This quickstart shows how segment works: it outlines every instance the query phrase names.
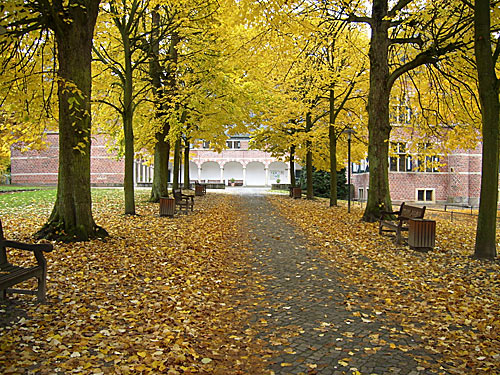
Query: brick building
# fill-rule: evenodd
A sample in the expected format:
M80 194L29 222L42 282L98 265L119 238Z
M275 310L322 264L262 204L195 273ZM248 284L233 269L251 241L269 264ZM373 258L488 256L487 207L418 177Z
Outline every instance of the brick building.
M481 144L472 150L455 150L447 155L426 156L423 160L419 160L413 155L404 152L404 143L399 142L393 145L396 151L395 155L390 157L389 168L389 186L392 201L399 202L403 201L425 203L454 203L478 206L480 192L481 166ZM367 200L369 185L369 166L366 160L353 164L351 180L354 187L354 198L360 200Z
M227 149L219 153L212 151L206 142L191 151L190 162L190 181L219 182L227 185L232 178L245 186L268 186L279 181L287 184L290 180L289 165L273 157L268 153L248 148L250 136L237 136L230 138L227 142ZM56 185L58 168L58 132L47 133L47 148L41 151L30 151L22 152L14 146L11 151L11 183L22 185ZM96 186L118 186L123 185L124 171L123 159L119 159L108 152L103 137L93 137L91 152L91 185ZM134 169L134 180L136 185L147 186L152 183L153 175L153 168L137 159Z
M396 202L403 201L429 203L454 203L475 205L479 202L481 167L481 145L472 150L456 150L448 155L439 155L420 161L405 152L403 142L398 142L396 146L396 154L390 158L389 175L389 182L392 200ZM248 148L250 136L235 136L227 141L227 149L219 153L210 149L210 145L206 142L191 151L190 164L190 181L220 182L226 185L233 179L245 186L269 186L275 182L290 183L289 165L272 157L269 153ZM22 185L56 185L58 166L58 133L47 133L47 148L41 151L27 151L23 153L14 146L11 151L11 183ZM91 150L91 182L93 186L123 186L124 168L123 160L109 153L102 137L94 137ZM369 164L365 160L353 164L351 180L354 187L354 199L366 200L369 187ZM137 185L148 186L152 183L154 169L138 160L135 164L134 179ZM297 171L302 168L296 165ZM433 165L437 160L439 165Z
M22 152L16 147L11 147L11 183L22 185L56 185L58 176L58 158L59 148L58 141L59 137L57 132L47 132L46 137L47 147L43 150L39 151L33 150ZM123 185L124 169L123 161L108 153L103 137L94 137L92 141L91 152L91 184L95 186L114 186Z

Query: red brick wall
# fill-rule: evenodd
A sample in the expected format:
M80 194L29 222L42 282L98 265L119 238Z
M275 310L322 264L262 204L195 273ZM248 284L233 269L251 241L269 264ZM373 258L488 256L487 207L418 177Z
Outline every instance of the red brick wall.
M392 201L416 201L416 189L429 189L434 190L434 198L436 202L443 202L460 203L477 205L480 193L481 163L481 145L479 145L473 150L457 150L453 152L447 157L441 157L440 160L445 164L440 168L440 172L431 173L421 172L389 172L389 183ZM359 199L358 189L362 187L365 191L365 195L364 199L366 199L366 188L369 184L369 177L368 173L352 174L351 180L355 188L355 198Z
M58 161L58 154L59 150L57 133L47 133L47 145L46 149L39 151L31 151L21 152L18 147L14 146L11 150L11 180L12 184L28 185L57 185ZM105 142L102 136L93 137L91 151L91 183L96 186L104 186L123 185L124 167L123 161L108 154L105 147Z

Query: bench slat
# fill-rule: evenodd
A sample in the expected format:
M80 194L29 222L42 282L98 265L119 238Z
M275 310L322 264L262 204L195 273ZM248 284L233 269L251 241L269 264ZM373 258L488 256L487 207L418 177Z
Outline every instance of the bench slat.
M16 284L34 277L38 277L42 275L43 271L41 267L38 266L30 268L20 268L10 272L6 274L0 274L0 287L2 288L15 285Z

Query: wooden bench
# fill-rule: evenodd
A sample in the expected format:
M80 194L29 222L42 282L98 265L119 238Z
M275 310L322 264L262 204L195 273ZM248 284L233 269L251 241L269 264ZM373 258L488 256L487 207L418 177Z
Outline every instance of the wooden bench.
M13 241L9 241L4 238L2 225L0 220L0 299L5 299L8 293L14 293L36 295L38 301L43 302L46 298L46 286L47 264L43 252L49 252L53 250L53 244L29 244ZM37 266L23 267L11 264L8 260L6 248L10 248L23 250L32 251L37 261ZM15 289L9 288L22 282L36 277L38 284L37 290Z
M173 193L175 201L176 206L179 206L179 210L182 212L183 210L186 215L188 212L189 208L190 208L192 212L194 208L194 196L192 195L183 194L181 190L182 189L173 189Z
M426 207L418 207L407 205L404 201L401 205L399 210L391 212L387 211L382 211L379 222L379 234L382 234L384 232L395 232L396 236L396 243L401 245L402 241L402 232L408 231L408 219L423 219L425 212ZM385 226L389 229L384 229Z

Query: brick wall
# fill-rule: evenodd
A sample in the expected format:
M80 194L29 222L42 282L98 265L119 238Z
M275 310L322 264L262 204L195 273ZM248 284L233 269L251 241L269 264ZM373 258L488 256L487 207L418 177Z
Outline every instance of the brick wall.
M19 147L13 146L11 150L11 183L22 185L57 185L58 163L58 154L59 150L57 133L47 133L47 146L44 150L38 151L31 151L21 152ZM93 137L91 151L91 184L97 186L123 185L124 167L123 161L108 154L105 147L105 142L102 136Z
M389 172L389 183L391 194L392 201L415 201L417 198L417 190L433 190L433 200L438 203L448 202L477 205L479 200L480 192L481 166L481 145L479 145L473 150L464 150L458 149L451 153L446 157L441 157L440 160L444 164L438 172L429 173L425 172ZM366 187L369 185L369 173L352 174L351 180L355 188L355 198L359 200L359 188L364 189L364 199L366 199Z

